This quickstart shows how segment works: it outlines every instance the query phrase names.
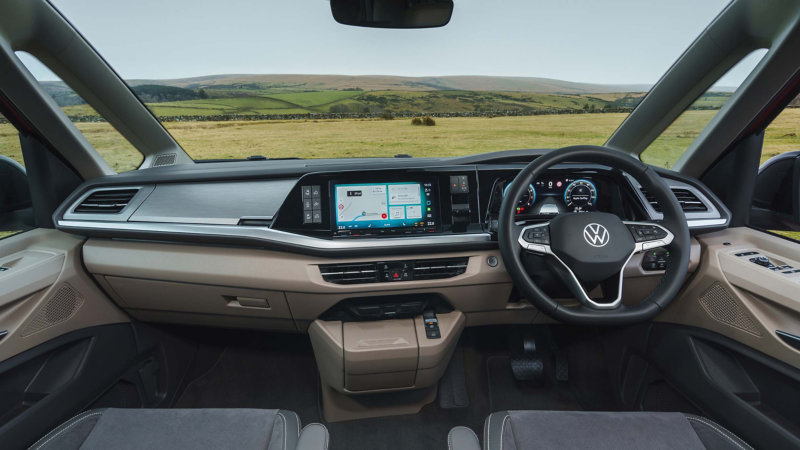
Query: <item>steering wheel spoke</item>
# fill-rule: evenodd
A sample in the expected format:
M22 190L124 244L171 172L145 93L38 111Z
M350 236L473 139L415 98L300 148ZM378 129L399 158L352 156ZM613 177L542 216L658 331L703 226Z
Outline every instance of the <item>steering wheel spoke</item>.
M655 248L668 246L674 241L674 235L667 228L659 224L648 222L641 222L625 221L623 222L628 228L635 241L635 253L640 253Z
M583 285L571 269L555 254L551 253L547 258L551 266L559 276L569 290L582 305L594 309L599 309L606 310L618 308L621 304L622 298L623 271L608 278L600 283L604 294L605 299L593 299L586 290Z

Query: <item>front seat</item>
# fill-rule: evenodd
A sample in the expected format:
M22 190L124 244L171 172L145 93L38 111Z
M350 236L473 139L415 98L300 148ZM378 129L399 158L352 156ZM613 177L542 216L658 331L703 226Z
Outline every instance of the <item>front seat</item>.
M556 411L511 411L493 413L485 420L483 450L543 450L547 449L568 450L586 449L599 450L617 450L626 449L649 450L673 449L692 450L753 450L750 446L727 430L706 418L678 413L634 412L578 412ZM448 442L450 450L481 450L476 434L466 427L457 427L450 431Z
M115 409L109 408L91 410L77 415L48 434L32 446L30 450L162 450L216 449L247 450L326 450L328 446L328 431L322 424L310 424L301 430L299 417L293 412L281 410L243 409Z

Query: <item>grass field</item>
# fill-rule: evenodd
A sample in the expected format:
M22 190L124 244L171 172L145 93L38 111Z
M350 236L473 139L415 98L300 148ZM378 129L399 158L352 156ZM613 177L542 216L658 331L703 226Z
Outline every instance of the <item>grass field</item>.
M452 156L521 148L553 148L576 144L603 144L625 118L626 114L590 114L584 115L527 116L513 117L438 118L436 127L412 127L408 120L386 120L370 119L216 122L168 122L164 125L190 155L197 159L240 158L256 154L274 157L329 158L363 156L370 157L389 156L404 153L414 156ZM669 167L697 136L702 128L717 111L688 111L643 153L643 159L650 164ZM76 123L77 127L117 171L132 170L141 163L141 155L106 123ZM762 162L780 153L800 149L800 109L789 109L779 116L766 132ZM0 153L22 162L17 134L11 125L0 125ZM226 99L228 107L245 107L252 98ZM221 105L213 99L196 101ZM65 108L88 108L82 105Z

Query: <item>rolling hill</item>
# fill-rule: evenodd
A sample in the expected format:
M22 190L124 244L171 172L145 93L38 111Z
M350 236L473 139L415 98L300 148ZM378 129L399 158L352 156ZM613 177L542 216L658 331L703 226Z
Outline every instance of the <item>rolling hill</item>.
M650 85L609 85L572 82L552 79L531 77L469 76L408 77L381 75L364 75L360 76L340 75L274 74L266 75L243 75L232 74L165 80L127 80L132 86L144 84L158 84L193 89L201 88L212 89L260 88L267 90L283 91L360 89L370 91L400 90L407 91L455 90L472 91L505 91L556 94L578 94L628 92L640 92L649 90Z

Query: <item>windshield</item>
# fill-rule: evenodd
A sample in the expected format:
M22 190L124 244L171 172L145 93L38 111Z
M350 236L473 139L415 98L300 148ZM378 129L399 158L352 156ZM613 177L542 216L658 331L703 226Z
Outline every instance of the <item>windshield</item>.
M72 22L127 83L191 157L197 160L246 158L254 154L275 158L391 157L396 155L427 156L452 156L521 148L551 148L579 144L603 144L669 67L725 6L728 0L539 2L456 0L451 22L442 28L414 30L371 29L341 25L333 19L328 1L316 0L277 1L262 0L231 0L226 2L186 0L124 2L52 0L54 5ZM97 114L79 99L62 95L68 115L77 122ZM748 74L730 73L726 85L738 83ZM38 73L35 62L25 61L37 77L46 79L47 72Z

